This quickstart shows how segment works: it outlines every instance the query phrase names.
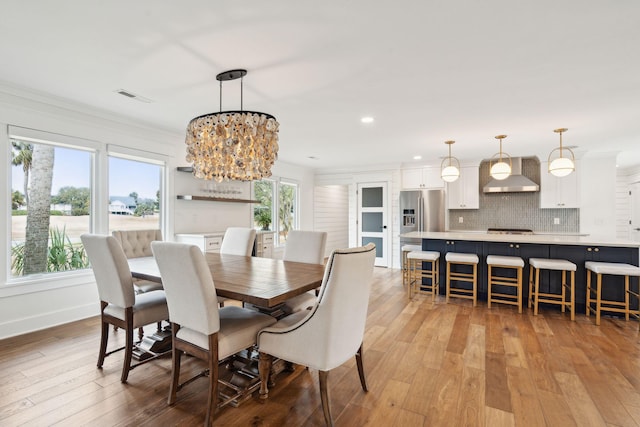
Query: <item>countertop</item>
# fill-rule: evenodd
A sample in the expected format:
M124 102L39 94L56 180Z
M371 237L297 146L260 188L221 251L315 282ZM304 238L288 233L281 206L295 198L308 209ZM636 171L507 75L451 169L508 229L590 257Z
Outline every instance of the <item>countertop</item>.
M515 234L491 234L480 232L411 232L399 235L403 238L425 239L456 240L498 242L519 243L542 244L574 245L591 246L629 247L640 248L640 242L623 239L601 237L586 235L564 235L542 234L521 235Z

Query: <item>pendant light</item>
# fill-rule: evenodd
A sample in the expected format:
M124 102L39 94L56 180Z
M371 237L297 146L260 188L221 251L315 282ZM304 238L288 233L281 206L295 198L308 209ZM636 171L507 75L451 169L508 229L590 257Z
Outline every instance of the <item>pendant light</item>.
M573 151L568 148L563 148L562 141L562 133L567 131L567 128L561 128L553 130L560 135L560 145L549 154L548 161L548 172L557 177L564 177L575 171L575 159ZM556 154L559 156L552 160L552 159ZM567 154L567 151L570 155L570 158Z
M448 140L450 141L445 141L445 144L448 145L449 155L442 161L441 166L441 178L446 182L454 182L459 178L460 174L460 163L458 159L451 156L451 145L456 142L452 140Z
M277 158L279 125L274 116L261 112L247 111L243 109L243 78L248 72L243 69L235 69L218 74L216 78L220 83L220 112L207 114L195 118L188 124L185 141L187 148L186 161L193 165L193 173L196 178L220 182L224 180L250 181L257 180L271 176L271 168ZM222 82L240 78L240 110L222 111Z
M502 149L502 145L503 139L507 137L507 135L499 135L494 137L500 141L500 151L491 158L490 163L490 174L494 179L499 180L503 180L510 176L512 168L512 164L511 157L507 153L503 153Z

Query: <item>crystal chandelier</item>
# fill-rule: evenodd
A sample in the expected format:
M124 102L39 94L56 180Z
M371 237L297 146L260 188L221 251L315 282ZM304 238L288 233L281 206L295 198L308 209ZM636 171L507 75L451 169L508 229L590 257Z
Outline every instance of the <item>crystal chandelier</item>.
M243 110L243 77L248 73L243 68L219 73L216 78L220 83L220 112L203 115L192 119L188 125L185 140L187 147L186 161L192 165L194 176L201 179L212 180L219 182L231 180L245 181L258 180L271 176L271 168L277 158L279 124L274 116L264 113ZM241 78L241 102L240 111L222 111L222 82Z
M502 145L503 139L507 137L507 135L499 135L494 137L500 141L500 151L494 155L490 161L490 174L494 179L499 180L503 180L510 176L512 168L511 163L511 157L507 154L502 151ZM496 163L496 156L498 156Z
M548 160L548 172L558 177L564 177L575 171L575 159L573 151L569 148L563 148L562 141L562 133L567 131L567 128L560 128L553 131L560 134L560 143L559 148L554 149L549 155ZM551 160L555 153L560 156L552 160ZM570 157L565 155L567 151L570 155ZM564 150L565 156L562 155Z
M449 156L442 160L441 167L441 178L446 182L454 182L459 178L460 174L460 163L457 158L451 156L451 145L456 142L451 140L444 143L448 145L449 152Z

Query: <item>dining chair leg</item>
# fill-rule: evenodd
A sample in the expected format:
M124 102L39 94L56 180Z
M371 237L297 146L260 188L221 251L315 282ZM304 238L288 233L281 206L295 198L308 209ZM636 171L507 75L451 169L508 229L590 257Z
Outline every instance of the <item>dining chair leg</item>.
M263 404L268 397L268 387L269 377L271 369L272 363L272 356L266 353L260 352L259 355L259 374L261 383L259 392L260 400Z
M355 355L356 359L357 367L361 384L362 388L366 393L368 390L366 382L365 375L362 358L363 348L362 343Z
M128 307L125 312L126 332L125 354L124 358L123 367L121 378L121 383L126 383L131 365L132 356L133 350L133 338L134 334L133 321L133 311L132 307Z
M102 368L106 354L106 350L108 341L109 329L109 324L102 319L101 330L101 340L99 354L97 365L98 368ZM102 303L105 304L107 303ZM104 310L104 305L103 308Z
M172 322L171 326L172 336L172 377L169 391L168 404L171 405L175 404L177 391L179 387L179 382L181 362L181 358L183 351L176 347L176 334L180 327L180 326Z
M218 333L209 335L209 392L207 410L205 421L205 425L209 426L213 425L214 418L218 405L218 375L219 377L218 368Z
M333 425L329 403L330 405L328 386L328 377L329 371L319 371L319 381L321 400L326 426L333 427Z

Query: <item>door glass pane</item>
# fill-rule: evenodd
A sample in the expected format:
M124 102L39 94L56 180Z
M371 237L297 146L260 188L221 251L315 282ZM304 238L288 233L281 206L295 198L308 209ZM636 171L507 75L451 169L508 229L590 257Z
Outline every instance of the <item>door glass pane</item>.
M109 232L116 230L153 229L160 229L160 193L162 166L153 164L110 156L109 161Z
M11 187L12 191L11 272L13 277L39 273L65 271L86 268L88 264L80 238L81 234L90 232L91 170L94 155L90 152L52 145L12 140L12 157L11 164L12 174Z
M362 188L362 207L383 207L383 187L368 187L366 188Z
M366 237L362 237L362 244L363 246L369 243L374 243L376 246L376 257L382 257L383 255L383 243L382 245L383 240L382 238Z
M369 212L367 213L362 213L362 231L365 232L378 232L378 233L383 231L383 213L379 212Z

